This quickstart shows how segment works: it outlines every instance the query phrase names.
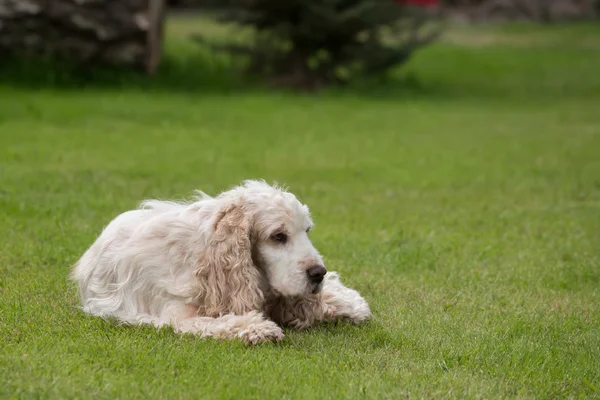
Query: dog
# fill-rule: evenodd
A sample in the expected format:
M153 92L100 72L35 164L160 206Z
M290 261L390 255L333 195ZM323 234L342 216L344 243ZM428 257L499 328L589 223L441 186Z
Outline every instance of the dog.
M109 223L96 240L73 267L71 278L78 284L83 311L95 316L114 319L125 324L149 324L156 327L171 326L175 332L222 339L237 339L249 344L282 340L284 336L282 327L302 329L323 321L348 320L356 324L369 320L372 314L367 303L357 291L342 285L338 273L326 271L322 257L312 244L308 235L313 226L308 207L283 188L257 180L249 180L212 198L201 191L191 202L149 200L142 202L139 208L122 213Z

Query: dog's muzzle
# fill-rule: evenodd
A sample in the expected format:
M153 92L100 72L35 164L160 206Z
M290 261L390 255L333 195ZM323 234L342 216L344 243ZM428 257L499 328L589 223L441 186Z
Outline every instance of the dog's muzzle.
M322 282L327 271L324 266L320 265L317 265L310 268L306 271L308 278L310 281L316 284L320 284Z
M317 265L310 268L306 271L307 276L312 285L312 293L315 294L319 293L322 289L323 286L322 283L327 272L327 270L321 265Z

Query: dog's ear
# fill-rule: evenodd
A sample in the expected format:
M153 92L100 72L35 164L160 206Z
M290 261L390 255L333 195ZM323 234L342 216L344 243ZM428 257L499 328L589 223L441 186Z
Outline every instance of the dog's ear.
M264 300L263 294L259 287L261 276L252 259L251 228L251 222L249 216L244 211L240 204L229 204L221 207L217 212L212 227L213 231L207 247L199 259L196 274L203 289L200 295L202 302L200 309L203 315L214 316L227 313L244 314L252 310L257 310L261 308Z

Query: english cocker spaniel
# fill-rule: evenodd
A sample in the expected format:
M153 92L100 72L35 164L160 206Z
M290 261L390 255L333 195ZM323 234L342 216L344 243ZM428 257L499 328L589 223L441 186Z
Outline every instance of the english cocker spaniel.
M201 192L194 201L187 203L152 200L143 202L140 208L120 214L111 222L73 268L72 277L78 284L84 312L97 316L114 318L123 323L161 326L170 325L176 332L191 333L199 336L241 340L248 344L281 340L284 336L281 326L305 328L317 322L345 319L358 323L368 320L372 314L368 305L356 290L345 287L335 272L327 272L321 256L313 246L307 234L313 226L307 206L300 203L294 195L279 187L269 185L262 181L246 181L242 184L213 198Z

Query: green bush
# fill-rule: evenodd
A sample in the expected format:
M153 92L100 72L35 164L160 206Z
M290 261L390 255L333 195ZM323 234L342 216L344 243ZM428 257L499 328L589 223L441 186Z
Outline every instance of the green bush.
M251 28L253 32L251 41L245 44L219 44L209 43L212 47L249 57L249 71L268 77L269 81L280 85L311 88L337 82L345 82L357 76L381 74L391 68L407 61L414 51L432 41L439 35L441 25L436 14L417 8L407 7L391 0L239 0L234 2L221 1L212 5L220 20ZM197 40L207 43L202 37Z

